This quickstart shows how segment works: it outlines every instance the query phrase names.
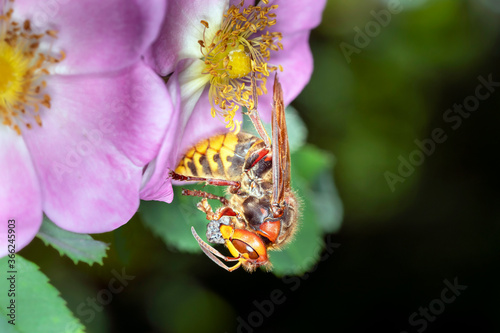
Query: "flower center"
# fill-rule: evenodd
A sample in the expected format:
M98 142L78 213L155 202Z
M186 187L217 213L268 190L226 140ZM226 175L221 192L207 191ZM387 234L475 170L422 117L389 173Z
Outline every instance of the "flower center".
M0 54L4 56L0 58L0 91L6 91L8 87L8 86L13 80L15 76L13 72L14 69L9 61L4 58L10 58L12 52L8 52L11 50L1 50L2 46L6 43L1 43L0 46Z
M251 63L251 59L245 51L243 46L239 45L237 49L232 50L227 54L228 59L226 71L228 74L230 79L234 79L244 77L248 75L252 71Z
M33 121L41 127L40 107L50 108L50 96L44 92L46 85L44 77L49 74L48 68L53 64L61 61L64 57L63 51L58 58L42 52L39 47L44 38L56 38L56 31L49 30L41 34L32 33L30 21L26 20L22 25L12 19L13 9L6 7L12 4L13 0L9 0L4 8L4 14L0 16L0 122L16 131L20 136L22 126L31 129Z
M234 122L233 118L237 110L241 107L245 107L251 110L257 107L257 96L267 93L266 85L269 74L278 69L282 70L281 66L274 66L267 63L270 59L271 51L277 51L284 48L279 41L283 38L281 33L265 31L268 27L273 26L276 22L276 14L270 11L277 9L278 5L268 6L250 6L243 8L244 0L237 6L232 5L224 15L221 27L212 37L208 39L206 32L209 27L209 23L205 21L200 21L205 27L202 40L198 41L200 46L206 66L202 74L210 74L210 86L209 95L212 116L221 115L231 128L239 128L239 124Z

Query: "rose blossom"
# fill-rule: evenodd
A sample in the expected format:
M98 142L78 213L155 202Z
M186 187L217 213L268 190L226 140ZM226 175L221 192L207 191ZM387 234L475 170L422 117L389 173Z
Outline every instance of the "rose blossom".
M319 24L326 1L320 0L307 2L294 0L261 1L257 6L250 5L251 1L219 0L194 0L190 1L170 1L162 29L148 56L147 60L160 75L165 76L174 73L168 82L169 91L178 97L179 118L173 119L176 134L169 130L160 154L147 171L149 183L141 190L141 198L148 200L160 200L168 202L172 200L171 184L167 181L169 169L175 169L179 156L191 145L227 127L238 130L241 118L240 107L251 109L257 104L257 108L264 121L270 122L271 117L272 87L267 82L273 71L279 71L280 80L283 86L285 104L289 104L299 93L310 79L313 67L312 56L308 42L310 30ZM209 119L218 114L227 124Z
M160 147L172 110L170 100L162 80L142 61L142 56L157 36L165 11L165 2L161 0L140 1L136 0L86 0L58 2L42 15L44 3L36 0L4 1L0 9L0 169L0 256L7 254L7 220L15 220L15 239L16 251L28 244L39 230L43 213L60 227L73 232L90 233L108 232L126 223L137 210L143 167L155 157Z

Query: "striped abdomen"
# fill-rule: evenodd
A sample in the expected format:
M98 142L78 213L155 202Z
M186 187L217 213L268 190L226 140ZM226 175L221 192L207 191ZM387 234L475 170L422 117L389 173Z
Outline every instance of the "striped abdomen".
M239 133L236 135L230 131L229 133L217 135L205 140L203 140L188 150L181 160L175 172L182 175L219 179L238 180L241 176L246 159L251 152L264 147L264 142L260 139L248 133Z

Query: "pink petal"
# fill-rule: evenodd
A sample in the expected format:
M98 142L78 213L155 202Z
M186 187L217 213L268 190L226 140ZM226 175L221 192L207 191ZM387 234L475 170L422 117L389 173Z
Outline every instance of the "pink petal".
M172 111L169 98L161 80L145 64L138 64L134 68L106 77L80 77L52 76L47 82L52 98L52 107L42 115L43 128L35 126L26 136L26 141L37 169L44 197L44 211L51 220L62 228L75 232L94 233L110 231L127 222L137 210L139 203L139 190L144 165L156 156Z
M304 2L303 0L269 0L269 6L276 4L279 6L276 10L272 11L277 14L276 21L278 22L268 30L271 31L278 31L282 33L284 37L295 33L300 33L317 27L321 21L322 14L326 4L326 0L317 0ZM258 4L262 6L262 3Z
M8 127L2 126L0 132L0 163L3 167L0 173L0 213L0 220L2 224L0 228L0 258L8 254L8 245L13 245L8 240L8 235L16 235L10 238L15 246L16 252L23 248L34 238L40 227L42 220L42 211L41 194L36 174L29 154L22 137L18 135ZM8 232L8 223L10 219L15 220L14 234Z
M286 35L290 35L294 33L301 32L315 28L320 24L323 11L326 5L326 0L317 0L305 2L302 0L269 0L267 5L261 1L256 5L263 7L268 7L274 5L278 5L279 7L271 12L277 14L275 25L268 29L270 31L278 31ZM257 1L251 0L245 0L244 8L254 4ZM230 5L238 6L242 0L230 0Z
M179 150L181 154L186 152L191 147L200 141L208 138L214 135L230 131L226 127L227 124L221 119L212 117L210 110L210 105L208 95L208 87L206 87L198 101L188 121L185 126L184 135L182 135L182 139L179 145ZM241 121L242 116L239 111L234 119Z
M313 70L313 60L308 41L309 37L309 31L304 31L303 33L297 34L283 39L284 50L272 53L270 62L274 65L283 65L283 72L278 71L278 76L283 88L285 105L290 104L298 95L309 81ZM266 95L259 96L258 104L258 108L260 115L264 121L269 122L271 121L273 94L274 73L272 73L268 79L266 87L268 91Z
M148 166L146 173L152 173L146 185L141 191L141 199L148 200L156 200L168 202L172 201L173 195L171 183L168 177L169 170L174 170L179 162L181 156L192 146L200 141L218 133L228 132L224 122L211 116L208 95L208 87L204 88L201 95L186 87L190 82L182 79L187 69L183 71L176 70L169 80L167 84L168 89L171 95L175 99L174 103L179 110L174 119L171 126L168 131L160 152L154 162ZM186 67L181 62L178 67ZM192 92L186 95L186 90L190 90ZM237 119L241 120L241 114L239 114Z
M278 31L283 34L283 38L282 43L285 49L275 52L271 50L271 58L269 62L272 65L283 65L284 72L278 72L279 78L284 90L284 99L286 106L295 99L309 81L313 70L313 61L311 52L308 41L310 30L317 26L321 20L322 13L326 4L326 0L310 1L305 5L304 1L294 0L270 0L268 5L259 2L258 6L270 6L275 4L280 6L272 12L277 13L277 23L268 29L269 32ZM267 88L268 94L259 97L258 106L260 115L264 121L271 122L274 74L268 78ZM231 0L230 5L238 5L241 0ZM255 2L246 0L245 7Z
M221 22L223 13L227 10L228 4L228 0L194 0L186 1L178 0L168 1L167 14L164 21L158 38L153 45L150 53L147 58L147 62L162 76L169 74L172 72L177 62L183 59L191 58L198 59L202 57L198 40L203 39L203 34L204 26L200 23L201 19L209 23L209 30L214 31L218 30Z
M30 19L34 30L44 31L48 29L54 29L58 31L58 37L54 41L52 47L54 51L64 50L67 58L53 69L57 73L68 73L75 74L117 70L131 65L138 61L157 36L165 11L166 4L164 0L150 0L146 1L138 0L106 0L50 1L28 0L15 0L14 5L14 15L22 21Z
M143 185L140 194L140 198L144 200L155 200L170 203L173 198L173 192L171 182L168 175L169 171L174 168L176 152L178 148L178 137L180 130L180 114L181 102L180 87L178 79L179 72L177 69L169 79L167 84L167 88L171 97L174 107L174 111L162 145L156 158L148 164L143 175Z

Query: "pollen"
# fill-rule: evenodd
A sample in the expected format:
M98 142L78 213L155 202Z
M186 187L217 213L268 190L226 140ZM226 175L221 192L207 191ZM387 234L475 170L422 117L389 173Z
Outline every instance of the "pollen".
M244 50L244 47L240 45L240 47L236 50L232 50L228 55L228 61L227 72L230 79L235 79L247 76L252 71L251 60Z
M223 20L220 29L210 36L207 30L210 26L209 22L200 21L204 27L203 40L198 41L204 61L206 66L202 73L210 76L209 98L211 106L211 113L214 117L219 116L227 123L226 127L238 132L241 124L233 119L241 106L251 110L257 107L258 96L267 93L267 79L272 72L282 69L281 65L270 65L271 53L283 49L281 42L282 34L278 32L268 32L268 28L276 23L276 14L272 12L279 6L255 6L251 5L244 7L244 0L237 5L232 5L223 16Z
M19 136L23 129L31 129L34 125L42 126L41 109L50 109L51 103L51 96L44 91L47 85L45 79L49 72L50 66L61 61L64 57L64 53L60 53L56 58L49 53L40 51L40 44L47 39L57 38L56 31L52 30L37 34L32 31L29 19L21 23L12 20L14 10L10 7L14 1L10 0L4 2L3 15L0 15L0 122L14 130Z

